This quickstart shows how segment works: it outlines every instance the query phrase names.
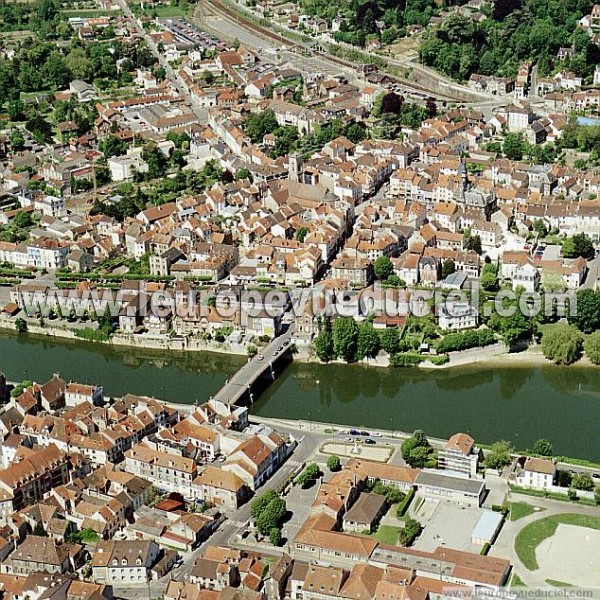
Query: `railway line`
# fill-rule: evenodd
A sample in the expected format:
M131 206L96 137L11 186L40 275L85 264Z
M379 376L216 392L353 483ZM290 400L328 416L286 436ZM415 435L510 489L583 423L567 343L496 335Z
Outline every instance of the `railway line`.
M352 62L311 47L301 42L295 42L268 28L258 25L225 5L219 0L199 0L196 17L202 21L203 17L214 16L233 22L243 28L252 32L259 37L274 42L279 46L291 51L295 48L300 48L309 53L328 63L344 69L349 69L356 74L356 64ZM427 98L431 97L438 101L459 102L464 102L455 96L432 91L425 87L394 75L386 74L394 84L402 88L402 93L412 96L414 100L424 102Z

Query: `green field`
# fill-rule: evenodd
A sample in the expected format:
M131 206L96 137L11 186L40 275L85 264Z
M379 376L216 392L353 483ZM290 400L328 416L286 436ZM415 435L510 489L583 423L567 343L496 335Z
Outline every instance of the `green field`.
M574 587L572 584L555 580L551 579L546 579L545 582L554 587L564 588L569 587Z
M114 16L122 13L117 10L109 10L87 9L82 9L80 10L69 10L61 11L61 15L67 18L73 17L92 18Z
M536 558L536 548L545 540L553 536L559 524L565 524L596 529L600 529L600 517L571 513L555 515L537 520L525 526L517 535L515 541L515 549L519 558L522 562L529 570L533 571L539 568Z
M517 573L513 571L510 581L509 587L526 587L524 583L520 578Z
M524 502L512 502L509 504L510 514L510 520L515 521L528 516L543 509Z

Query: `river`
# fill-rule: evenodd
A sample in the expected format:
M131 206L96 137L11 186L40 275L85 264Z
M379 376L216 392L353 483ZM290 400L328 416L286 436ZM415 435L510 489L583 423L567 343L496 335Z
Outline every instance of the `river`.
M555 453L600 461L600 379L598 370L584 367L478 365L433 371L414 368L389 369L359 366L292 363L285 371L259 398L252 408L253 413L264 416L338 423L361 427L377 427L406 431L422 428L428 435L444 438L457 431L467 431L483 444L499 439L509 439L520 449L531 446L537 438L546 437L553 443ZM10 380L34 379L42 382L58 371L63 378L103 384L107 395L120 395L127 392L154 395L172 402L189 403L206 400L242 365L244 357L207 353L175 353L114 347L77 341L53 340L0 332L0 368Z

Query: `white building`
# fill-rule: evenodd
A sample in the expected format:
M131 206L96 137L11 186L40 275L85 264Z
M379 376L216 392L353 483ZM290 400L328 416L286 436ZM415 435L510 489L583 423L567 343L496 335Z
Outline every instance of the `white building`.
M453 331L467 329L477 327L478 323L478 312L476 308L467 303L456 302L452 304L444 303L439 312L439 327L445 331Z
M548 490L552 488L556 471L556 466L552 460L528 457L525 461L522 469L515 478L517 485L524 487L542 490Z
M122 181L131 180L136 172L145 173L148 171L148 164L141 158L142 148L139 148L132 150L125 156L113 157L107 160L113 182Z
M439 451L438 460L438 469L474 478L477 474L477 468L479 455L479 451L472 437L464 433L457 433L450 437L444 449Z

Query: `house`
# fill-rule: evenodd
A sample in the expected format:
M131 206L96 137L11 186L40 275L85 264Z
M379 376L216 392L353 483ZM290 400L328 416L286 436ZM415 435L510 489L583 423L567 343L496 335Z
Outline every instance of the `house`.
M344 514L343 521L343 527L344 531L354 531L359 532L375 530L380 520L387 510L387 502L385 496L362 492L351 508Z
M250 489L242 479L234 473L228 471L214 466L209 465L205 469L193 482L194 490L197 496L209 504L217 506L222 506L235 509L239 508L250 496Z
M477 327L479 318L479 314L476 308L467 302L444 302L439 311L438 318L440 328L446 331L455 331Z
M99 406L103 405L103 386L86 385L70 382L65 389L65 402L66 406L73 407L84 402L90 402L92 405Z
M518 461L522 464L522 468L515 478L517 485L524 487L542 490L550 490L553 485L557 470L556 465L552 460L530 457Z
M479 450L475 445L475 441L470 435L463 433L457 433L450 437L445 447L438 452L438 469L471 477L476 477L479 455Z
M112 540L99 542L91 562L92 570L92 577L94 582L112 585L117 585L147 583L152 577L152 568L159 559L160 548L154 541L134 541Z
M73 571L79 554L83 548L76 544L61 544L52 538L33 535L28 535L9 557L4 565L7 571L16 575L26 575L37 572L43 572L51 574L61 574Z

